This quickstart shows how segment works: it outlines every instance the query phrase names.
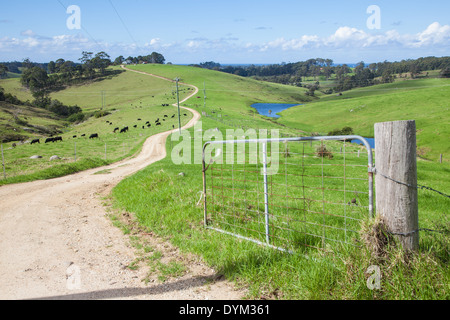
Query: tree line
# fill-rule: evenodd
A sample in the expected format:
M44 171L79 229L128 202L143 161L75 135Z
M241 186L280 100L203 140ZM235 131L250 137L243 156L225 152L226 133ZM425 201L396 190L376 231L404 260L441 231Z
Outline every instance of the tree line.
M404 60L397 62L383 62L367 64L362 61L352 67L346 64L338 65L334 64L332 59L317 58L293 63L286 63L257 66L253 65L245 66L222 66L218 63L211 61L192 66L216 70L245 77L251 77L260 80L269 81L284 84L310 88L313 91L319 88L318 80L323 79L328 80L333 79L335 84L333 90L337 92L345 91L357 87L364 87L381 83L389 83L394 81L396 75L403 74L407 74L414 78L424 71L438 70L442 70L441 77L448 77L450 65L450 57L426 57L424 58ZM312 79L317 83L304 85L306 81Z

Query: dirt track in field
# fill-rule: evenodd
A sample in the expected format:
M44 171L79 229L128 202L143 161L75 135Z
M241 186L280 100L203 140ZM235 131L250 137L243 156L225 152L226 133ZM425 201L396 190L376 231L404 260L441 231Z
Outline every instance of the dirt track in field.
M136 258L138 253L130 243L130 238L113 225L108 216L108 208L102 199L124 178L166 157L165 142L171 131L152 136L145 143L140 154L133 158L105 167L89 170L73 175L50 180L4 186L0 187L0 300L37 299L88 300L94 299L123 300L141 299L154 300L237 300L244 296L244 291L236 289L232 284L217 277L216 272L204 264L199 258L181 254L176 248L154 236L145 235L148 245L163 253L163 261L177 261L187 268L183 276L162 282L145 266L132 270L128 267ZM195 116L184 128L190 128L201 118L197 111L185 107ZM103 170L108 170L108 174L94 174ZM191 96L198 94L198 87L195 91Z

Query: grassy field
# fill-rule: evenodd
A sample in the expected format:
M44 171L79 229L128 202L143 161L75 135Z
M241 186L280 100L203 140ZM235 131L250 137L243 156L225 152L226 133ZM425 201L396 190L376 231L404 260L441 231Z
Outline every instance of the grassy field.
M449 267L448 234L450 221L446 215L448 200L439 194L426 190L419 190L419 223L421 228L427 228L444 232L420 232L420 251L416 254L408 255L401 252L392 239L384 238L381 227L376 220L369 219L367 212L359 216L353 227L360 231L349 242L326 246L326 251L295 246L295 239L291 242L296 250L293 254L283 253L204 228L203 223L203 208L200 199L202 188L202 167L198 164L176 166L170 157L153 165L120 183L113 191L113 201L118 209L134 213L140 225L170 241L184 251L198 254L225 276L250 289L249 298L262 299L449 299ZM237 177L232 188L229 181L215 196L216 202L212 206L212 212L219 212L217 216L207 216L211 223L226 229L225 224L236 230L234 223L242 222L250 236L261 237L261 232L250 232L257 227L250 226L249 217L262 211L262 202L255 206L257 199L250 196L243 202L224 200L233 196L229 190L238 190L241 181L247 178L237 172ZM450 187L449 179L441 179L449 174L449 166L426 161L418 161L418 183L446 192ZM366 272L371 265L380 266L382 277L380 290L370 290L366 284L369 276ZM217 129L221 132L234 127L208 117L202 119L203 130ZM209 105L222 106L224 111L234 116L244 105L227 109L225 104L215 102L213 90L207 101ZM135 68L165 75L163 66L148 66ZM230 177L230 166L226 167L229 171L224 176L223 169L219 169L215 181L227 181ZM335 151L333 161L339 161L339 142L326 145ZM283 197L272 205L285 208L295 206L290 202L287 206ZM174 77L182 73L175 67L170 67L167 76ZM289 162L299 162L295 155L299 150L291 148ZM292 222L292 218L278 214L281 223ZM316 247L322 247L310 237L307 244ZM255 191L258 187L249 183L246 190ZM169 140L167 146L170 155L174 144ZM328 202L335 202L336 195L331 195ZM227 212L223 209L231 206L235 208ZM314 228L309 228L307 233L314 234ZM312 214L307 223L314 223ZM237 191L238 196L242 198L244 193ZM305 243L305 237L296 243ZM194 136L195 132L192 128L189 133ZM304 131L316 128L312 125ZM318 105L325 102L318 102L310 105ZM329 107L334 108L330 101Z
M177 101L172 94L174 85L167 81L129 72L124 72L119 75L103 81L72 87L54 94L52 98L57 99L68 105L79 105L87 114L102 110L109 114L101 118L91 117L81 124L71 125L59 120L44 110L26 107L15 107L21 120L25 120L28 124L9 126L12 116L6 112L0 113L0 120L5 124L1 129L19 133L28 138L26 143L17 143L15 148L12 142L3 145L7 180L0 180L0 184L28 181L38 178L52 178L57 176L71 173L86 169L86 163L95 166L118 161L137 152L147 138L159 132L166 131L178 126L178 117L171 118L178 111L171 104ZM32 133L26 130L26 126L37 125L46 128L56 126L62 133L63 142L44 144L47 134L38 132ZM6 91L14 94L21 93L21 99L28 99L28 93L21 88L18 79L7 79L0 83ZM188 112L183 112L181 119L183 125L189 121L192 115ZM129 127L129 131L125 133L114 133L114 129ZM90 135L95 133L99 134L99 139L89 139ZM154 126L157 118L161 118L162 126ZM40 143L31 145L29 142L34 139L40 139ZM55 155L62 159L54 161L48 160ZM181 93L181 99L190 93L185 91ZM29 158L36 155L43 157L37 160ZM102 107L102 91L106 101ZM151 128L146 125L147 121L151 122ZM161 106L167 103L171 106ZM169 115L166 120L163 115Z
M450 104L447 98L450 94L450 79L419 79L398 82L353 90L345 93L341 96L331 96L323 97L318 101L289 109L283 112L279 122L289 127L300 128L306 131L314 131L326 134L335 129L341 129L346 126L352 127L356 134L372 138L374 134L374 124L380 122L402 120L416 120L418 153L423 158L435 161L439 160L442 153L445 161L450 162L450 145L448 141L450 134Z
M118 213L111 217L115 225L121 225L128 234L133 232L131 227L121 224L121 213L133 213L141 227L169 241L186 253L195 253L228 278L249 289L249 299L380 299L433 299L446 300L450 298L449 281L449 247L448 236L450 221L446 213L450 203L445 197L427 190L419 190L419 226L442 232L420 232L420 251L415 254L404 254L384 233L377 220L369 219L367 212L344 212L345 217L356 218L350 228L358 230L346 243L326 244L315 242L321 236L290 239L294 254L283 253L204 228L202 203L200 197L203 186L201 164L176 165L170 156L178 143L169 139L166 144L169 156L121 182L113 191L111 199ZM199 95L183 104L204 113L201 129L223 134L226 129L251 128L279 129L285 135L308 135L312 132L325 132L349 125L359 134L370 137L375 117L389 121L408 112L412 116L417 114L421 139L432 136L423 124L433 125L440 115L448 120L448 114L442 113L438 105L447 106L448 84L439 80L420 80L415 83L395 84L403 87L395 91L389 86L370 88L379 92L359 90L348 92L343 97L327 96L314 103L304 95L304 89L266 83L208 70L174 65L144 65L130 68L171 78L180 77L182 82L195 85L200 89ZM36 175L64 175L58 169L68 172L119 160L138 151L145 138L157 132L137 127L126 134L113 134L112 128L139 124L137 117L147 121L176 110L172 107L161 107L163 103L175 103L174 84L143 75L126 72L113 78L83 86L74 87L55 93L52 97L68 104L76 104L90 112L99 110L102 105L102 90L106 100L105 109L112 113L104 118L91 118L81 125L65 128L64 144L5 146L7 165L13 161L28 161L29 156L46 151L45 157L37 163L48 165L48 157L64 149L62 162L57 167L28 169L31 163L18 163L17 179L5 183L18 182L25 176L28 180L43 178ZM447 193L450 188L448 163L441 164L429 161L418 161L418 183ZM257 102L275 102L307 104L284 112L281 120L276 121L258 115L249 105ZM237 207L240 221L247 222L247 216L262 211L261 202L252 208L251 203L230 201L215 204L215 213L230 205ZM381 267L381 290L371 290L367 287L368 269L372 264ZM317 161L332 164L343 160L339 152L342 142L326 144L334 154L333 159L310 158L315 166ZM314 190L309 197L324 208L323 200L333 203L343 200L333 193L324 196ZM16 79L10 79L0 83L9 92L21 94L24 101L28 93L20 88ZM298 170L296 165L301 159L299 146L289 146L289 156L281 160L292 162L292 170ZM294 212L278 213L280 225L299 222ZM145 261L158 260L157 254L149 250L144 258L131 264L129 268L137 268ZM100 140L72 139L72 135L100 133ZM428 157L441 149L422 139L419 146L433 150L424 155ZM272 204L283 208L299 206L295 201L287 203L284 197ZM273 180L275 184L296 184L295 178L282 176L286 181ZM223 216L209 216L213 223L229 223ZM433 126L444 138L449 132L438 123ZM342 176L342 172L330 167L326 175ZM306 221L311 225L319 223L312 213ZM335 226L342 227L342 217L334 217ZM331 189L341 189L340 181L336 178ZM182 97L190 92L186 86L180 85ZM184 269L178 264L172 273L177 274ZM202 88L206 88L206 107L204 107ZM75 141L77 145L77 162L73 160ZM193 128L188 131L191 137L200 133ZM321 247L309 249L299 243ZM300 231L321 233L313 228ZM224 175L219 171L223 180L229 178L230 173ZM247 189L257 189L256 185L249 184ZM349 150L357 150L359 146L348 146ZM344 196L344 203L354 196ZM221 200L232 195L223 193ZM310 205L310 211L321 210ZM312 172L312 176L320 176L320 172ZM139 233L131 235L137 241ZM162 130L172 126L170 121ZM273 189L277 194L286 191ZM107 147L107 156L105 161L105 143ZM364 195L357 200L365 202ZM309 154L315 150L306 148ZM163 271L160 281L164 281ZM203 140L210 139L202 135Z

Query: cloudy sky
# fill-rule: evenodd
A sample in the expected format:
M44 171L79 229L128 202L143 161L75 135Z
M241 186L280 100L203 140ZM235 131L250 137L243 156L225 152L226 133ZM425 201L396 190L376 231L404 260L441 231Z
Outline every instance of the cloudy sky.
M223 64L274 63L303 61L312 58L330 58L336 63L346 63L392 61L429 56L450 56L450 0L429 0L425 1L409 0L323 0L319 1L289 0L185 0L181 1L143 0L17 0L2 2L0 13L0 61L21 61L26 58L40 63L61 58L78 62L82 51L107 52L113 60L120 55L127 56L147 55L154 51L164 54L167 63L186 64L213 61Z

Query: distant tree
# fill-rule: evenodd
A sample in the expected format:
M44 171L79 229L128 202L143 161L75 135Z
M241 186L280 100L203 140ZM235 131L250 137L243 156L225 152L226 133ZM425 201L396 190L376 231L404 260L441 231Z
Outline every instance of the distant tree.
M200 67L207 69L209 69L220 70L221 66L220 64L212 61L208 61L210 62L206 62L200 63Z
M115 59L113 64L117 66L117 65L121 65L125 60L123 56L122 55L120 56Z
M47 72L43 69L39 67L34 67L30 68L27 68L23 73L21 78L21 82L25 87L29 88L32 93L34 97L39 97L45 95L49 85L49 78Z
M159 64L163 64L165 63L165 59L163 55L159 53L155 52L152 52L151 57L152 62L151 63Z
M440 77L443 78L450 78L450 67L445 67L445 69L444 67L440 73Z
M7 76L8 67L3 64L0 64L0 79L1 79Z
M110 56L106 53L102 51L102 52L97 53L93 59L91 59L91 62L93 66L95 69L99 69L101 75L104 75L105 73L106 68L110 66L111 64Z
M48 73L51 74L55 73L56 71L56 63L54 61L50 61L47 67Z
M409 68L409 71L411 75L411 79L412 77L413 79L418 75L420 74L422 70L421 69L419 65L419 64L414 62L413 64L412 62Z
M24 59L22 63L22 67L25 69L29 69L35 66L34 65L30 60L31 59L27 58L25 59Z

